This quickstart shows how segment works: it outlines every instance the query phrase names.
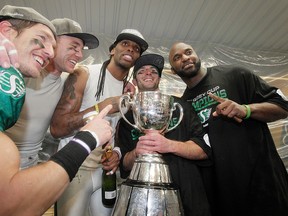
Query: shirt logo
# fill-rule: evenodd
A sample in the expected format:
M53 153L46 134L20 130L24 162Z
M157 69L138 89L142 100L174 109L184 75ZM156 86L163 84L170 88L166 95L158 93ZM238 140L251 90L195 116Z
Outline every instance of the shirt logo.
M3 93L9 94L13 97L15 98L19 98L23 96L25 93L25 85L22 79L17 76L6 71L2 70L1 72L0 70L0 91L5 92Z

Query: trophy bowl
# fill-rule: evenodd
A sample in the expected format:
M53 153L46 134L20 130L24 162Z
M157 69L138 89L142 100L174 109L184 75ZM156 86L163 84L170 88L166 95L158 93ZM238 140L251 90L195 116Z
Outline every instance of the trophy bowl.
M179 125L183 117L183 108L179 103L175 103L173 97L169 95L163 94L158 91L144 91L137 94L131 99L129 95L125 95L121 96L119 104L119 109L121 113L124 120L129 124L140 131L144 132L144 134L146 130L156 130L160 132L160 133L164 133L174 129ZM132 108L134 120L135 124L133 124L127 120L125 116L121 107L122 103L128 103ZM179 120L173 127L169 128L169 123L172 117L173 112L177 109L175 108L179 108L180 112Z

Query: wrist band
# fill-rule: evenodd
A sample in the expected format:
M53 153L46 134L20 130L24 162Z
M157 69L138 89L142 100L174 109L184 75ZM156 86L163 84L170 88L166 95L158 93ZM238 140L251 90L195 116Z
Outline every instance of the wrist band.
M119 147L114 147L113 150L114 151L118 154L119 158L120 160L122 156L121 151Z
M246 119L250 118L251 114L251 109L249 105L243 104L243 105L246 109L246 115L244 119Z
M59 151L50 157L50 160L53 161L63 167L66 171L69 177L70 181L74 178L79 168L92 150L94 149L96 145L96 141L95 139L90 132L86 131L79 131L75 136L70 142Z
M98 137L96 133L92 131L88 130L82 130L88 132L95 138L96 142L96 149L99 145L100 147L100 142Z
M89 155L91 153L91 149L90 148L86 143L79 139L75 138L74 138L71 140L77 143L86 149Z
M94 107L95 107L95 110L98 114L99 112L99 107L97 102Z

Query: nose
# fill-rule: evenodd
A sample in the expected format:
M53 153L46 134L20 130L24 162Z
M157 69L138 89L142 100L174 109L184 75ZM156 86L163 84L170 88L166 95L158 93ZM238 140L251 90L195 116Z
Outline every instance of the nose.
M83 54L82 50L78 50L80 51L77 51L75 55L80 59L83 58Z
M54 47L53 48L52 44L46 44L45 48L44 49L45 54L48 58L52 59L50 58L54 58L55 54Z
M183 62L187 61L190 57L189 55L183 54L182 59Z
M146 69L145 72L146 75L151 75L152 74L152 70L150 69Z

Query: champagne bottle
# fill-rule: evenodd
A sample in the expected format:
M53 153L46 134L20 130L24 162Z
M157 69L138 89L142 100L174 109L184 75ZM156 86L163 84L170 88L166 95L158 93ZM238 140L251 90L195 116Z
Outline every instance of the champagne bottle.
M102 202L104 206L109 207L113 207L114 203L115 204L117 192L116 189L116 173L110 174L109 171L103 170L102 173ZM110 145L110 148L107 148L103 156L107 159L109 159L112 155L112 148ZM108 171L108 175L107 173Z

